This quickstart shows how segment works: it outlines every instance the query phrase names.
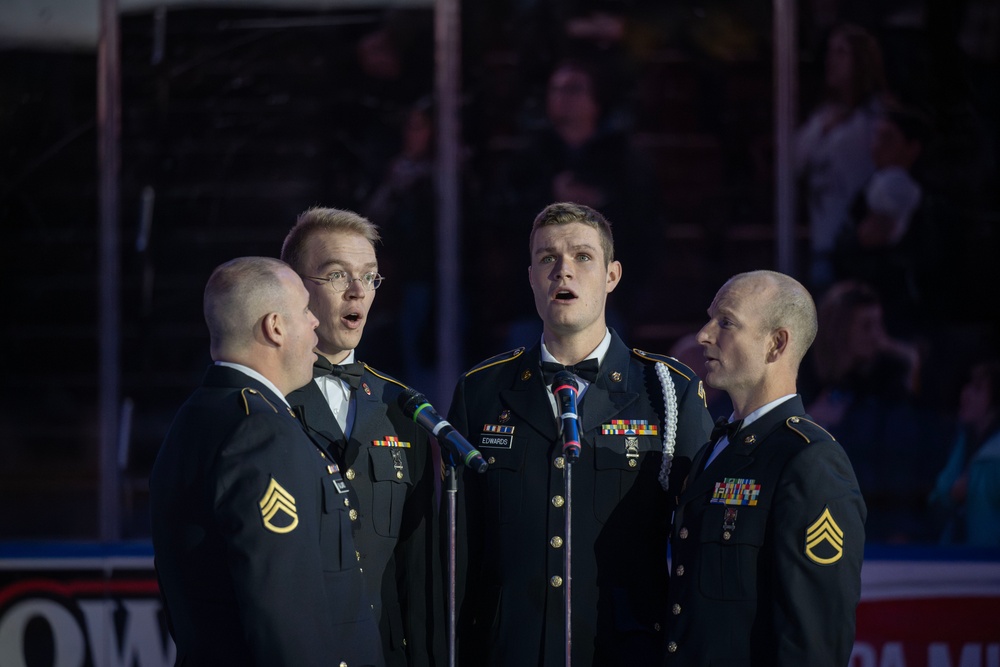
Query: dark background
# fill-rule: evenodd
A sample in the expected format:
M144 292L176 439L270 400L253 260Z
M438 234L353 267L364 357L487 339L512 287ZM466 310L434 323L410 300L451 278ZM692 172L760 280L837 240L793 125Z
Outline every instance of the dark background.
M323 11L173 9L157 19L153 12L122 15L121 251L122 281L122 394L134 407L123 479L123 535L146 537L146 476L172 415L209 364L207 337L201 317L201 291L212 267L237 255L277 255L284 235L304 208L321 205L364 211L397 150L406 109L433 91L433 16L428 10ZM661 352L700 327L716 289L736 271L774 267L772 16L767 1L467 2L463 8L463 367L538 336L525 272L529 223L511 199L510 171L542 116L547 72L562 55L584 55L602 68L609 109L634 148L647 157L648 199L629 225L615 227L626 280L611 300L611 321L631 345ZM0 352L0 538L93 538L97 537L98 337L96 54L22 50L0 51L0 285L5 296ZM800 2L800 115L803 119L821 95L823 43L832 24L846 20L866 26L882 45L891 90L932 117L935 131L920 168L932 225L940 240L921 271L921 319L913 330L892 333L915 340L923 354L920 408L950 420L964 372L973 361L997 352L1000 266L1000 179L997 168L1000 107L1000 12L997 1L902 0L879 2ZM433 262L413 263L413 255L431 255L433 212L418 199L409 223L374 219L386 232L379 265L385 276L358 357L413 384L434 377L434 324L411 331L404 307L415 302L406 287L433 280ZM624 18L625 39L607 45L566 36L567 21L600 10ZM398 57L399 69L381 78L362 71L357 46L380 30ZM149 234L141 232L143 191L154 195ZM949 440L922 442L921 455L944 458ZM413 333L417 357L401 343L401 333ZM436 317L432 288L425 309L429 323ZM797 235L800 257L807 246L804 224Z

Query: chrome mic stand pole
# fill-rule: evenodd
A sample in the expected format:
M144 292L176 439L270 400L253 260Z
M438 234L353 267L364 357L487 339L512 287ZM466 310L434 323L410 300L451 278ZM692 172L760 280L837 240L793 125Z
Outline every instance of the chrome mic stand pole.
M457 534L456 530L457 484L456 466L452 464L446 465L447 497L448 549L448 667L455 667L456 661L456 628L457 624L456 601L456 552Z
M565 487L565 528L564 577L565 667L571 667L572 653L572 580L571 569L572 547L572 475L573 463L579 457L580 443L577 405L578 385L572 373L562 371L556 374L552 386L552 391L556 398L562 429Z
M571 529L572 523L572 477L573 461L577 458L575 454L571 455L567 452L565 458L565 485L566 489L565 536L564 568L565 576L565 607L564 611L565 623L565 667L571 667L572 643L572 607L571 600L572 580L571 573L572 533Z

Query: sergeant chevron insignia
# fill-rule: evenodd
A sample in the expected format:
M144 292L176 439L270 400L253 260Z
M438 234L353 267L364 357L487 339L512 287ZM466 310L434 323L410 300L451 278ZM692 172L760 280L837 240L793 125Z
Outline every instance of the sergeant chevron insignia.
M811 560L820 565L830 565L840 560L843 555L844 541L844 533L834 519L830 511L829 506L825 506L823 512L816 521L806 528L805 537L805 554Z
M299 520L297 514L295 498L275 480L272 476L269 485L259 503L262 519L266 529L272 532L282 534L290 532L298 525Z

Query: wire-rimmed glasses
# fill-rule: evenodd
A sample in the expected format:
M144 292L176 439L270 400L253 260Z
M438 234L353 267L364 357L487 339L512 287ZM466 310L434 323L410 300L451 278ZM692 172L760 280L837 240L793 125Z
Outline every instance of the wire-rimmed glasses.
M346 291L354 281L359 281L367 292L378 289L384 279L378 272L368 272L359 277L353 278L345 271L334 271L324 277L305 276L307 279L322 283L328 283L335 291L340 292Z

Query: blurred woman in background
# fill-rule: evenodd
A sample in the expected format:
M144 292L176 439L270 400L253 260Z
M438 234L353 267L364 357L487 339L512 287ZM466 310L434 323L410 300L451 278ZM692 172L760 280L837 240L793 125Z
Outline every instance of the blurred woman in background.
M1000 547L1000 361L989 361L974 366L961 392L958 413L958 429L947 463L938 476L930 500L932 507L947 512L948 518L942 537L942 543Z

